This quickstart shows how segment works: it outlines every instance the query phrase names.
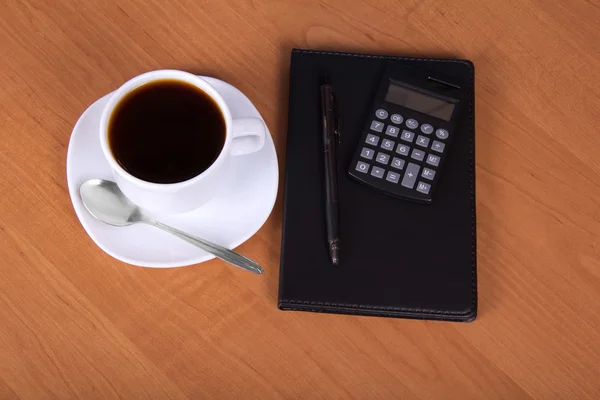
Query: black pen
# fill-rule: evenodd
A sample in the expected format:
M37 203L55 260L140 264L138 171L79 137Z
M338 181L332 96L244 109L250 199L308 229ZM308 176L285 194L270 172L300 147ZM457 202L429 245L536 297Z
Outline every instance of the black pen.
M334 93L328 77L320 87L321 95L322 123L322 130L324 150L326 208L325 213L327 236L327 243L331 259L332 265L338 265L340 258L339 202L338 193L337 170L336 152L338 144L340 140L339 121Z

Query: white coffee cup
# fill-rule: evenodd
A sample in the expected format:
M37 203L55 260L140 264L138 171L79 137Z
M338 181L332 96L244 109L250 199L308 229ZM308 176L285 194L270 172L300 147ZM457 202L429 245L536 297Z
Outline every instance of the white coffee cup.
M264 146L266 129L262 120L257 118L232 118L230 110L223 98L207 81L193 74L176 70L158 70L145 73L128 81L113 93L101 115L99 134L102 150L112 169L114 178L119 187L128 198L141 207L153 211L164 213L181 213L193 210L206 203L218 194L224 182L229 177L228 170L233 157L256 152ZM111 116L120 102L126 95L142 85L166 79L182 81L195 86L211 97L215 101L224 117L226 128L224 145L216 160L204 171L191 179L176 183L162 184L145 181L130 174L121 167L115 158L109 146L108 137L108 129Z

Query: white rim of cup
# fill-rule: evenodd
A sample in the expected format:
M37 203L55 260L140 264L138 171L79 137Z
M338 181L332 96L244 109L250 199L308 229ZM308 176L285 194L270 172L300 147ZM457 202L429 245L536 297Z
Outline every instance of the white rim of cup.
M158 190L173 190L191 185L199 181L216 169L223 161L227 153L231 139L232 116L228 106L222 97L213 86L201 78L193 74L178 70L156 70L144 73L133 78L126 82L113 93L102 113L100 121L100 140L103 153L112 168L124 178L131 183L147 189ZM170 79L179 80L193 85L207 94L216 102L224 116L226 125L225 142L217 158L206 170L190 179L181 182L164 184L145 181L130 174L116 161L109 146L108 139L108 124L116 105L129 93L141 86L149 82L162 79Z

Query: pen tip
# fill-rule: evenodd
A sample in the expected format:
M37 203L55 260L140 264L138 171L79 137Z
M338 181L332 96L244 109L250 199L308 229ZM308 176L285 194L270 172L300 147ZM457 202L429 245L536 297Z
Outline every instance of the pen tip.
M322 84L331 84L331 80L329 76L327 75L323 75L322 74L321 79Z
M339 253L339 249L337 248L334 248L330 249L330 257L331 255L332 264L335 266L339 265L339 258L340 260Z

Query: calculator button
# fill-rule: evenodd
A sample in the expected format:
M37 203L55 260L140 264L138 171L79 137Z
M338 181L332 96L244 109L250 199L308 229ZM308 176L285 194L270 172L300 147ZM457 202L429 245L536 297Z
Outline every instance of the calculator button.
M383 131L384 123L382 122L373 120L371 123L370 128L372 131L381 132Z
M423 124L420 129L421 129L422 132L426 134L430 134L433 132L434 128L429 124Z
M360 156L367 159L372 159L374 154L374 151L371 149L364 147L363 147L361 151Z
M399 132L399 128L395 126L389 125L388 124L385 134L393 137L397 137Z
M427 168L424 168L422 174L420 175L424 178L431 180L433 180L436 172L435 170Z
M425 152L421 150L415 149L412 151L411 158L415 159L422 162L425 156Z
M414 132L409 131L404 129L401 135L401 139L408 142L412 142L414 138L415 135Z
M379 137L375 135L371 134L368 134L366 139L366 143L370 144L376 147L379 142Z
M415 129L417 128L419 124L417 120L411 118L407 120L406 119L405 125L411 129Z
M366 163L359 160L356 166L356 170L362 173L367 173L369 169L369 164Z
M376 117L380 119L384 120L388 117L388 113L386 110L382 109L377 109L375 113Z
M429 154L427 158L426 163L434 166L438 166L439 164L440 158L441 157L430 154Z
M397 157L394 157L392 160L391 166L394 168L401 169L399 170L403 169L405 162L404 160Z
M398 144L396 151L398 153L402 155L407 156L409 155L410 147L406 145L400 144Z
M383 139L381 147L387 150L393 151L393 150L395 143L391 140L387 139Z
M436 132L436 136L441 139L447 139L449 135L447 130L443 129L437 129Z
M417 191L426 194L428 194L430 190L431 186L432 185L423 182L419 182L417 186Z
M414 187L418 174L420 167L416 164L412 163L408 163L407 169L401 184L403 186L411 189Z
M428 145L430 141L430 139L424 136L420 135L417 137L416 144L418 145L426 148Z
M400 174L393 172L390 171L387 173L386 180L393 183L397 183L399 182Z
M431 149L437 152L441 153L443 152L445 147L445 143L444 143L434 140L432 144Z
M386 165L388 164L390 157L390 156L384 153L379 152L377 155L376 160L379 163Z
M400 124L403 122L404 118L399 114L392 114L391 119L390 117L391 121L392 122L396 124Z
M385 172L384 169L379 167L373 166L371 173L371 175L377 178L383 178L384 172Z

